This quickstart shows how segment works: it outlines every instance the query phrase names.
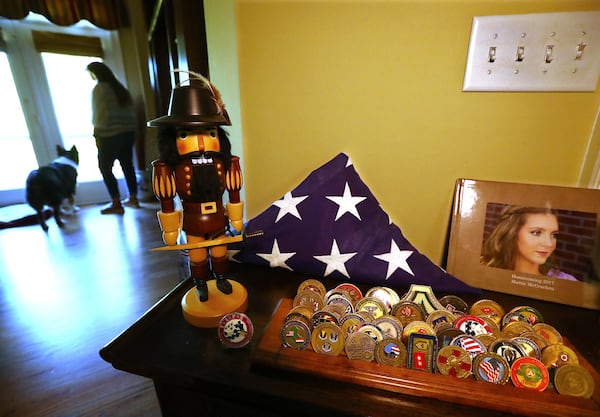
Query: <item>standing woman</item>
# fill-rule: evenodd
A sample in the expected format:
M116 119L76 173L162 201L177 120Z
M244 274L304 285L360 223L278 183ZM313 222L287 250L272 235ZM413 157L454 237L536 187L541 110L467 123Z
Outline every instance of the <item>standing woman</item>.
M109 67L100 62L91 62L86 69L97 83L92 92L92 121L94 128L94 135L98 151L98 161L103 180L113 202L101 210L101 214L124 214L124 208L121 202L118 184L112 170L115 160L119 161L124 174L129 193L129 198L123 202L124 205L136 208L140 208L137 196L137 183L133 161L133 146L135 141L137 120L131 94L115 76Z

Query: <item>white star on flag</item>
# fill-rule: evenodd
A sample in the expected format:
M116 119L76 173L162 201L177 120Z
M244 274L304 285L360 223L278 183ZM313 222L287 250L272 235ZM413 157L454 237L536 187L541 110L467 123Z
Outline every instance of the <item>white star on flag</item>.
M281 253L278 244L277 239L275 239L273 245L271 253L257 253L257 255L264 259L268 261L271 268L281 267L292 270L285 262L290 258L296 254L296 252L286 253Z
M346 277L349 278L349 275L346 269L345 264L346 262L357 254L356 252L343 254L340 253L336 240L334 238L330 255L324 255L314 256L314 258L326 264L326 269L324 275L325 277L335 271L339 271L341 273Z
M314 277L329 278L366 284L407 287L411 284L428 285L437 291L450 293L471 292L478 291L443 270L415 248L395 224L361 178L348 155L341 153L313 171L296 186L245 224L246 240L228 245L228 249L239 249L234 260L255 265L286 268L294 272ZM282 253L281 248L291 253Z
M280 208L275 223L276 223L283 217L287 214L290 214L299 219L302 220L297 208L297 205L303 201L309 196L292 197L291 192L287 192L282 199L276 201L272 204Z
M395 241L391 239L390 252L378 255L372 255L376 258L388 262L388 266L387 271L386 280L399 268L414 276L413 272L407 261L407 260L413 253L413 251L405 250L400 250Z
M344 190L343 196L326 196L326 198L334 202L339 205L335 220L336 221L344 214L347 212L350 213L360 220L362 220L360 216L356 207L358 204L366 199L366 197L353 197L350 190L348 183L346 182Z

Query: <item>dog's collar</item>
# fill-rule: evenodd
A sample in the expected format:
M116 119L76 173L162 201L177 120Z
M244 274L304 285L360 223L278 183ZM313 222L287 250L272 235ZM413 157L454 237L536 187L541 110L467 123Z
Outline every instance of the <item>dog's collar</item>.
M61 156L53 161L53 162L61 164L68 165L75 169L79 168L78 167L78 165L72 160L64 156Z

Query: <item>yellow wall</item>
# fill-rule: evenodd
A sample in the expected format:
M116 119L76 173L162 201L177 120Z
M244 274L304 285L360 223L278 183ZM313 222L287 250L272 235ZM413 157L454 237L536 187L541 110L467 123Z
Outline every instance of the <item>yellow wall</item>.
M340 152L348 152L360 174L395 223L399 225L408 239L436 263L442 263L455 178L463 177L492 180L576 186L600 98L600 90L590 93L463 93L462 88L472 16L600 9L600 2L591 0L557 0L371 1L302 1L236 0L235 5L245 180L247 219L257 215L316 168Z

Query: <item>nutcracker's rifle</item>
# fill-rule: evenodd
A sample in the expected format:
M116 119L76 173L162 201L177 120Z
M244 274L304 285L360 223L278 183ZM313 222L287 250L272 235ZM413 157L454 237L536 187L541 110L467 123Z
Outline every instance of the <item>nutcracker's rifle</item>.
M191 243L178 244L165 246L162 247L152 248L151 251L164 251L185 250L205 248L214 246L225 245L231 243L240 242L246 239L263 235L263 231L258 231L248 234L244 233L239 235L229 236L202 241Z

